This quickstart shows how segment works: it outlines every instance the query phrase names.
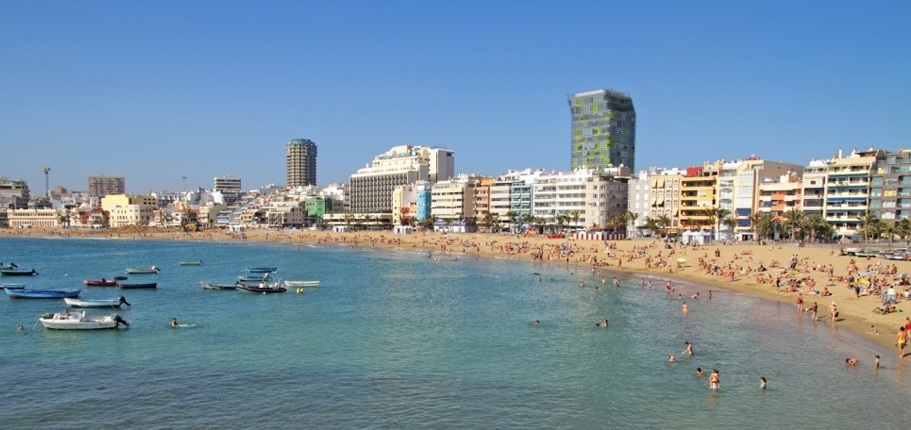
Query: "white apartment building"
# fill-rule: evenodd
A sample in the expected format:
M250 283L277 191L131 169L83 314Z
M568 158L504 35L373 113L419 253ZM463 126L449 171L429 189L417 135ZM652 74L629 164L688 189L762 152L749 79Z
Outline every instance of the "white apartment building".
M454 173L454 152L447 149L405 145L394 147L383 154L377 156L372 163L360 169L350 177L350 209L351 213L370 214L392 214L392 193L397 186L410 184L420 180L433 182L450 179Z
M802 198L801 207L805 215L820 214L824 214L824 201L828 166L831 160L811 160L809 164L804 169L802 180Z
M557 225L562 217L564 226L568 228L591 228L595 229L624 228L619 218L623 216L627 210L629 169L624 167L599 170L587 169L578 169L572 172L552 172L535 177L532 186L532 216L543 220L545 225Z
M463 174L451 179L434 183L431 189L431 213L434 218L443 221L463 221L475 216L475 204L476 190L482 178L476 176Z
M628 211L636 215L635 219L627 224L627 237L637 237L647 223L646 220L651 209L650 198L650 190L649 171L643 170L630 179L628 183Z

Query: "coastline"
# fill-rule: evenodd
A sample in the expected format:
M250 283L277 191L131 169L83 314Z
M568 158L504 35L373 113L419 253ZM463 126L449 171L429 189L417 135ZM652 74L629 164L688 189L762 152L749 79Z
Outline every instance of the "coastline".
M683 247L652 239L639 239L607 242L506 234L451 234L420 232L409 234L397 234L390 232L359 232L339 233L322 231L250 229L241 234L214 230L191 233L136 227L120 229L90 230L37 229L22 230L0 229L0 237L41 238L89 238L151 240L243 241L343 245L382 248L417 249L428 252L429 257L444 255L473 255L479 258L516 259L584 268L578 271L580 280L593 283L601 279L596 275L609 278L615 273L627 273L656 278L686 281L790 304L797 312L796 297L802 291L805 307L818 302L819 324L832 324L829 318L829 305L835 301L840 316L833 324L898 355L894 344L898 329L911 314L911 300L900 298L908 286L896 287L898 298L895 313L877 314L872 309L882 304L878 294L856 297L854 290L849 289L846 277L858 271L873 283L894 280L894 275L883 274L892 268L898 274L911 272L911 261L895 261L878 258L841 257L837 244L800 247L795 244L726 244ZM831 297L811 293L828 288ZM880 335L869 334L871 324L879 328ZM795 291L787 291L787 282L796 282ZM775 287L775 278L780 278L784 288ZM832 277L826 272L831 265ZM653 288L665 288L659 284Z

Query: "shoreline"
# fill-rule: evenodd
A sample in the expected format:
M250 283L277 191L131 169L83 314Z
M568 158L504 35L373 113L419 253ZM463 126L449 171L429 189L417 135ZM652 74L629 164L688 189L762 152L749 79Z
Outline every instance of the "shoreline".
M895 287L897 299L894 313L876 314L872 309L882 304L878 293L858 297L848 287L848 276L863 277L871 283L886 285L892 283L896 274L911 274L911 262L840 256L837 245L818 245L799 247L794 244L767 244L745 243L692 246L669 245L657 239L638 239L609 242L576 240L570 238L552 239L542 236L518 236L514 234L451 234L427 232L400 234L389 232L358 232L338 233L325 231L248 229L243 234L212 230L192 233L136 227L119 229L91 230L37 229L22 230L0 229L0 237L23 238L63 238L184 241L247 242L346 245L354 247L412 249L428 253L429 258L441 255L462 255L501 260L523 260L541 263L571 265L579 268L577 276L585 280L622 273L654 278L686 281L792 305L797 314L796 297L801 293L806 307L818 302L819 323L833 325L829 318L829 305L836 302L839 316L834 324L897 355L895 341L899 328L911 314L911 300L900 297L910 286ZM881 335L869 334L871 325L876 325ZM811 293L828 289L832 296ZM781 280L782 288L776 287L775 279Z

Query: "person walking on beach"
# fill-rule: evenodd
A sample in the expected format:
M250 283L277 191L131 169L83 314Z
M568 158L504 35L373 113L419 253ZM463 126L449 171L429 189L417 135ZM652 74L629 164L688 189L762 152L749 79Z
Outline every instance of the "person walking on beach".
M804 301L802 293L798 293L796 300L797 308L798 312L803 311L804 309Z
M836 322L835 321L838 316L838 312L835 301L834 303L833 301L829 309L832 323Z
M813 306L808 309L812 314L812 318L814 322L818 320L818 302L814 302Z
M901 358L905 356L904 350L908 339L907 334L908 336L908 332L903 325L902 327L900 327L897 339L897 344L899 351L899 357Z

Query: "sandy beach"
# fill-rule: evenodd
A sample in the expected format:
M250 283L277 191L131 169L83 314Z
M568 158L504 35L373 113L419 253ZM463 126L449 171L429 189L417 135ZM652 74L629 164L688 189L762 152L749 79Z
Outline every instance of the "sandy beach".
M426 250L430 259L462 257L522 259L555 265L585 267L576 272L580 282L595 286L604 277L609 285L615 271L645 274L663 279L684 280L788 303L794 306L795 313L804 312L809 320L810 310L799 311L797 301L801 296L806 309L818 304L818 324L831 324L851 331L897 353L896 343L897 333L911 312L905 293L911 286L897 284L897 275L911 273L911 262L842 256L838 245L814 245L802 247L792 243L756 244L720 244L695 247L663 242L659 239L640 239L608 242L500 234L468 234L365 232L336 233L323 231L250 229L241 234L217 230L189 233L149 228L125 228L105 230L32 229L28 230L0 229L0 237L90 237L132 239L241 241L266 241L412 249ZM884 314L873 311L883 303L882 293L893 285L896 297L894 312ZM829 309L834 301L839 316L832 323ZM696 299L684 295L683 300L709 300L705 291ZM861 295L848 286L852 279L861 289ZM665 290L665 282L654 282L653 289ZM880 334L870 334L871 326L876 326Z

